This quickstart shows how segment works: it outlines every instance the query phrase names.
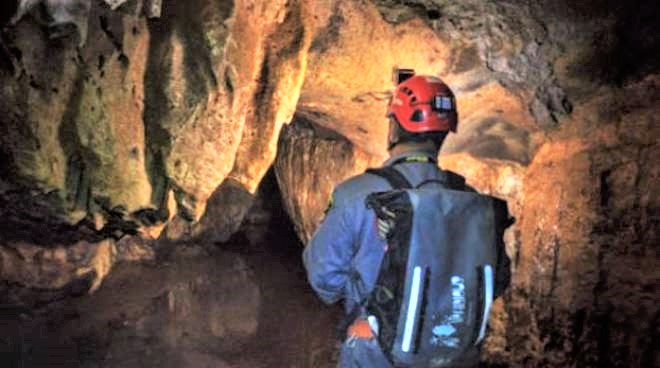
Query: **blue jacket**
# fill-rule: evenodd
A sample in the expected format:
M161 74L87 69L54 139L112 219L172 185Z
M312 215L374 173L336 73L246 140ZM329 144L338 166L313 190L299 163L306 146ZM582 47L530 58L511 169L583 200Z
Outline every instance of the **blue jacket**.
M370 174L362 174L349 179L337 186L332 195L331 205L318 229L303 253L303 258L310 284L324 302L330 304L343 299L346 313L350 313L356 305L367 298L377 279L386 244L378 235L375 214L365 206L365 199L370 193L392 189L386 179ZM346 340L341 348L339 367L386 368L392 367L375 340ZM393 157L385 162L386 166L402 159L410 160L393 166L398 170L415 186L426 180L434 179L444 181L447 174L437 167L432 154L421 152L414 152ZM415 162L414 158L421 158L428 162Z
M362 174L351 178L338 185L332 194L331 205L326 216L303 253L303 258L310 284L324 302L330 304L344 298L344 306L347 313L358 303L365 299L375 284L386 243L378 236L374 212L365 207L365 197L371 193L391 189L389 183L383 178L370 174ZM417 157L428 158L429 162L404 162L393 166L398 170L414 185L430 179L445 180L446 173L442 171L430 160L435 160L432 154L421 152L412 152L393 157L386 161L385 166L404 158L413 158Z

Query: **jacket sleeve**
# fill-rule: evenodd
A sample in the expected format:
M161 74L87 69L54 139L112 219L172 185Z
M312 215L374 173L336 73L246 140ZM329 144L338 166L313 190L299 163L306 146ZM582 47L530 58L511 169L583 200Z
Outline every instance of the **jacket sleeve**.
M344 206L335 206L328 210L325 218L319 226L303 253L303 259L309 281L312 287L322 300L328 304L336 302L345 296L344 292L350 278L351 264L355 239L350 225L353 224L350 209Z

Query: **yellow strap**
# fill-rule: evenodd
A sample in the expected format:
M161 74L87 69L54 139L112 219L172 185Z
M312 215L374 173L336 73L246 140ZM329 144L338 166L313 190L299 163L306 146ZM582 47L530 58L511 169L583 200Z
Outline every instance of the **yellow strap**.
M409 156L405 158L405 162L425 162L423 163L430 162L430 161L429 157L421 155L415 155L413 156Z

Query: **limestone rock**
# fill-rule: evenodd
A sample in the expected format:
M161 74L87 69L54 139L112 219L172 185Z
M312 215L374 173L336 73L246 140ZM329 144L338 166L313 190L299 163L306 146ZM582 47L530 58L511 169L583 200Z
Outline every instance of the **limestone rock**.
M105 5L93 4L89 16L89 35L95 41L78 51L65 40L55 43L45 37L34 21L27 19L12 28L11 39L3 40L3 57L11 60L10 70L2 72L3 154L8 160L4 165L16 175L9 182L18 189L32 188L40 194L49 192L51 212L73 224L89 217L100 230L114 217L141 227L150 227L171 217L167 194L173 191L179 214L189 221L199 220L211 195L228 175L253 192L274 158L280 127L291 119L303 78L311 33L306 30L311 18L307 2L269 2L265 7L254 7L248 2L238 2L217 7L211 2L199 0L191 4L169 3L160 19L148 22L130 7L112 4L116 11ZM51 65L46 71L41 65Z
M18 7L10 22L12 24L16 24L27 14L31 12L33 13L37 10L43 10L43 14L38 14L37 19L48 27L49 35L51 39L58 38L69 34L67 27L72 25L77 33L80 46L84 45L87 39L88 23L89 12L91 5L90 0L19 0ZM42 5L42 8L36 9L38 5Z
M162 10L162 0L147 0L144 6L144 11L148 18L157 18L161 16Z
M151 261L155 260L155 252L152 246L147 239L145 239L139 236L125 236L117 242L116 249L117 247L117 257L118 261Z
M243 184L248 192L254 193L258 185L275 158L280 131L283 125L290 122L293 116L307 68L308 51L311 41L310 27L312 22L311 5L305 1L294 1L286 8L280 10L281 16L274 25L275 29L264 41L263 60L258 76L259 83L245 121L241 143L236 154L234 166L229 177Z
M129 0L104 0L110 7L113 10L115 10L123 4L127 2Z
M437 75L450 85L456 94L460 114L459 137L448 140L446 149L456 152L466 150L467 141L472 135L488 132L490 139L468 149L487 158L495 153L509 160L528 160L535 147L529 136L539 129L529 112L525 100L520 98L516 89L505 87L489 69L488 62L476 43L477 39L466 34L459 35L444 28L453 21L451 15L428 24L426 16L412 16L394 24L388 21L374 4L336 1L318 3L315 9L319 19L310 51L309 68L298 106L297 114L320 125L333 130L346 137L362 151L381 156L385 153L387 130L386 108L392 88L392 72L395 67L414 67L418 73Z
M375 157L367 154L354 147L351 143L335 133L309 123L302 118L285 128L281 138L275 168L285 207L295 226L297 232L304 243L308 241L323 217L324 212L327 208L334 186L343 180L362 172L367 168L381 163L381 157Z
M199 223L192 227L190 237L216 241L219 242L226 242L230 237L239 227L254 201L254 195L246 189L243 184L232 179L226 179L209 199L205 212ZM175 235L170 238L177 238Z
M622 101L615 95L597 97L577 110L573 127L560 131L540 149L526 173L524 181L524 199L520 224L521 244L513 285L527 293L526 302L539 306L529 307L539 329L537 333L539 341L550 334L561 343L557 349L545 348L552 352L549 365L571 361L570 352L581 351L585 356L579 359L593 359L602 347L586 344L607 329L612 328L608 343L607 364L618 365L627 359L639 361L649 347L643 328L632 328L621 321L634 318L640 326L652 325L653 305L659 299L646 287L657 281L659 276L648 255L654 252L650 247L657 241L657 226L652 219L658 208L657 201L640 201L650 189L649 182L658 182L657 164L648 161L650 152L657 152L659 128L653 121L652 102L658 95L658 78L653 78L630 86L621 93L627 97ZM602 106L628 106L614 113L597 113ZM600 117L597 128L587 129L595 115ZM576 313L582 315L584 320L574 321ZM521 327L511 324L509 333ZM626 359L621 355L625 349L630 349ZM574 337L575 328L579 328L580 334ZM638 131L646 131L647 135L638 135Z
M439 157L439 164L442 169L455 172L466 178L467 184L481 193L500 198L507 201L511 207L514 207L514 214L521 212L515 209L521 205L523 198L523 188L525 172L525 167L515 162L503 160L476 158L469 154L463 153L446 155L441 153Z
M70 246L57 246L50 248L45 248L25 243L9 243L0 245L0 279L34 289L53 290L62 289L78 280L84 279L87 284L85 290L92 292L96 291L115 263L117 254L115 242L109 240L105 240L98 243L90 243L83 241Z
M34 23L23 22L16 27L17 42L31 42L32 52L22 59L19 80L12 80L4 74L6 88L1 109L6 112L3 127L9 134L3 137L8 156L11 160L7 163L15 175L13 183L26 183L53 197L53 212L74 224L89 214L100 213L106 219L111 212L120 217L151 206L151 186L145 169L144 134L142 119L144 61L149 40L146 32L140 32L145 26L144 21L106 12L96 7L92 11L96 23L89 32L97 41L77 55L71 44L55 44L42 36ZM17 132L31 138L31 144L22 144L23 139L15 140ZM108 27L116 26L122 33L114 34ZM122 32L132 28L136 32ZM120 49L116 48L117 43L124 46ZM81 67L77 62L82 63L88 67ZM45 71L43 65L50 65Z
M319 18L310 50L308 71L298 105L298 115L321 126L331 129L348 138L358 148L371 154L384 155L387 133L386 106L392 86L392 70L394 66L416 66L419 72L436 73L447 69L447 46L422 21L414 20L396 28L385 22L372 4L340 1L316 2L315 12ZM416 52L418 42L428 43L428 52Z
M215 191L208 201L206 210L192 236L219 241L226 241L237 229L252 204L254 194L261 180L275 159L278 139L283 125L290 121L295 110L307 63L307 52L311 39L309 29L311 20L310 5L304 1L290 2L289 7L280 9L271 33L264 35L256 28L263 27L253 19L264 16L256 12L253 7L240 10L245 15L236 15L235 33L228 56L230 73L253 63L255 55L247 53L237 46L247 43L259 42L264 45L264 50L255 49L256 56L263 59L257 76L258 82L252 96L247 96L250 100L243 101L244 105L234 106L244 122L240 144L235 152L233 167L227 178ZM228 83L245 83L236 76L227 75Z

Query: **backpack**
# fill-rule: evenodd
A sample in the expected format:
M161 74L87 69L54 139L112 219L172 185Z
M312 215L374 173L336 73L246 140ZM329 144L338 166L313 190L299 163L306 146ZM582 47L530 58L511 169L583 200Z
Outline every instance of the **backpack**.
M496 228L494 198L466 190L465 182L460 176L447 172L449 181L425 181L414 189L400 172L390 166L366 171L387 179L393 189L370 194L366 199L366 206L374 211L379 220L389 223L391 230L387 234L388 249L385 253L375 286L362 306L370 318L376 318L378 341L383 351L394 366L415 367L445 367L464 362L467 357L478 357L479 346L484 338L492 301L495 295L495 272L498 260L497 239L501 234Z

